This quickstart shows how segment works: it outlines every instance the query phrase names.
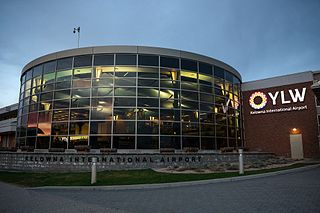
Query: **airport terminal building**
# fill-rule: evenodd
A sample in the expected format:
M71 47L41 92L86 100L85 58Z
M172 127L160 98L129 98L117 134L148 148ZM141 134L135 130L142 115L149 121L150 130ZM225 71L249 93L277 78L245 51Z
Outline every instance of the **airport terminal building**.
M98 46L66 50L46 55L28 63L22 70L20 95L17 110L16 147L21 149L28 147L35 152L50 152L50 150L58 150L69 153L81 146L87 146L91 153L100 153L99 150L108 149L116 153L162 153L162 151L173 153L217 153L230 152L242 148L250 152L267 152L282 156L300 159L320 156L319 144L320 92L320 73L311 71L249 82L242 82L239 72L224 62L202 55L173 49L139 46Z
M115 149L119 152L158 152L162 149L173 149L178 152L188 149L199 150L217 150L230 147L235 148L244 146L242 131L243 123L241 97L241 76L234 68L222 62L212 58L184 51L162 48L135 46L103 46L68 50L50 54L36 59L25 66L22 71L16 137L18 147L26 146L33 147L37 150L56 148L73 149L77 146L87 145L92 149L110 148Z

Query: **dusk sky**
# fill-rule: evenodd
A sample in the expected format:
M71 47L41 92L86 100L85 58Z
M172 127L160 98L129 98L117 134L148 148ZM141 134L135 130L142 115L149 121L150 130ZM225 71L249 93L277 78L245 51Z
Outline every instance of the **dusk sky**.
M81 26L80 46L121 45L141 45L171 48L194 52L212 57L221 60L237 69L241 74L244 82L264 78L311 70L320 70L320 0L195 0L191 1L183 0L57 0L2 0L0 8L0 92L0 108L17 102L20 85L19 80L21 70L27 63L36 58L49 53L77 47L77 37L72 32L74 27Z

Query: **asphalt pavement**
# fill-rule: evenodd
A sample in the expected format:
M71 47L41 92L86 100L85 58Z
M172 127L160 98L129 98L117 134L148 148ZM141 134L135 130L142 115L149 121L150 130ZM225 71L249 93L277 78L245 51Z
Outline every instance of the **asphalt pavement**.
M8 212L12 213L17 212L66 212L70 213L75 212L181 212L244 212L248 213L253 212L285 212L296 213L320 212L320 167L307 170L285 174L252 179L235 181L175 187L119 190L49 189L34 190L22 188L0 182L0 212L4 213Z

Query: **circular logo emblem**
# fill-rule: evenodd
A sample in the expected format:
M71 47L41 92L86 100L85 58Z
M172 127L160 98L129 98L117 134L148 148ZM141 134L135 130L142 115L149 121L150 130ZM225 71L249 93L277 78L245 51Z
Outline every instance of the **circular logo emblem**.
M265 107L267 103L267 96L262 92L256 92L254 93L250 96L249 103L251 107L258 110L259 109L261 109Z

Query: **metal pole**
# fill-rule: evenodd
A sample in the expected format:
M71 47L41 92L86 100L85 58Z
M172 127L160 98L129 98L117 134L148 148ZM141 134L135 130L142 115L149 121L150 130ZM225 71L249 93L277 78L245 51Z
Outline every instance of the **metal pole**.
M91 175L91 184L95 184L96 182L96 165L97 159L98 158L94 157L92 159Z
M76 27L78 28L74 28L73 33L76 33L77 31L78 37L78 47L79 49L80 39L80 27Z
M243 159L243 149L239 149L239 173L240 175L244 174L244 170Z
M79 49L80 36L80 27L78 27L78 47Z

